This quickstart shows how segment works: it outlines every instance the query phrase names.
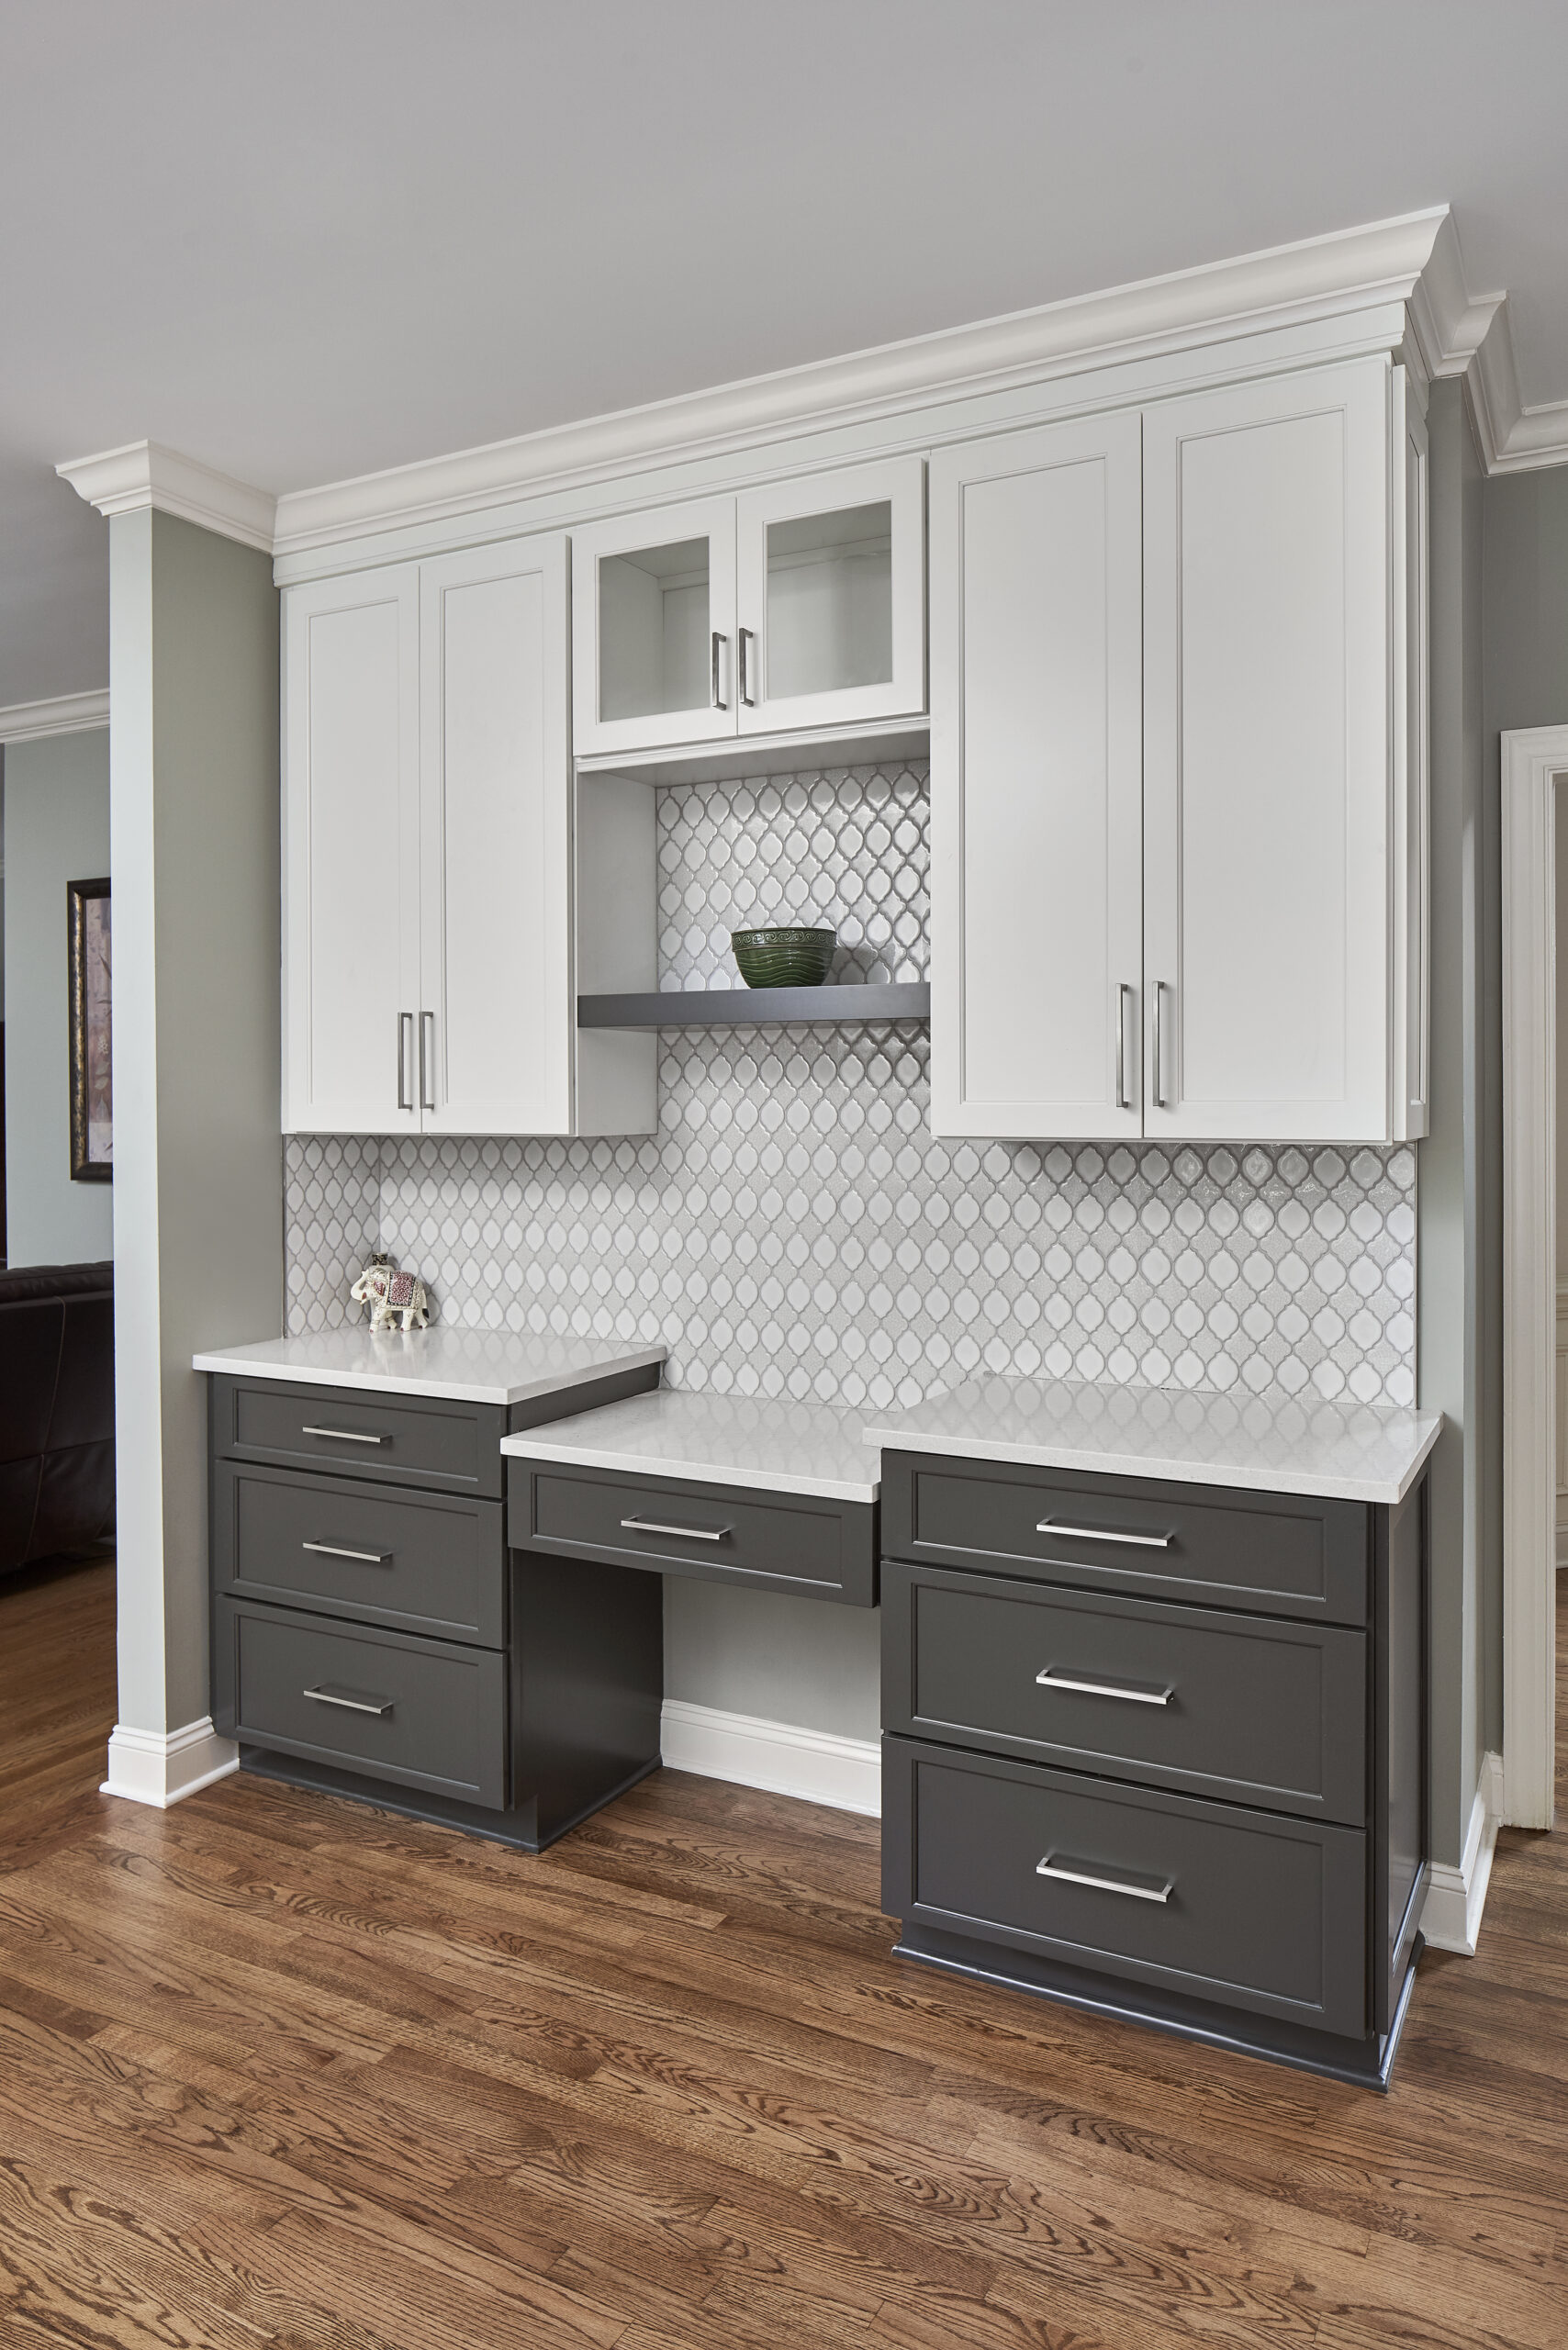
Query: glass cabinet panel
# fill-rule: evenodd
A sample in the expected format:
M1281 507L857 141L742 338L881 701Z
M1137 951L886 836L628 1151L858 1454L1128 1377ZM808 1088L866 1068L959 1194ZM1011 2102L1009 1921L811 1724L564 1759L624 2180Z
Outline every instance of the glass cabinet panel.
M610 722L708 708L711 693L710 542L701 537L600 556L598 566L599 719Z
M884 499L835 510L769 521L767 525L766 692L769 701L888 683L892 680L892 501Z

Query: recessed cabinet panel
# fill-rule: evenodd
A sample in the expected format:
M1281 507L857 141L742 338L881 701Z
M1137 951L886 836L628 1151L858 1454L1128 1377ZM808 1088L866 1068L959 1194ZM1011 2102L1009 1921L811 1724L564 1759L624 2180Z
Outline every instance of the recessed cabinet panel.
M573 532L574 746L580 755L707 740L735 733L734 499L727 497L624 518Z
M554 535L428 563L421 567L422 714L423 942L419 1068L424 1130L487 1135L560 1135L570 1131L569 811L566 541Z
M1140 419L1124 414L998 438L936 455L932 464L932 812L933 1128L940 1134L1010 1136L1103 1136L1141 1132L1139 1027L1141 951Z
M737 501L737 708L741 733L840 724L921 711L924 708L924 466L920 459L905 459L745 491Z
M284 986L285 1066L283 1123L287 1131L386 1133L417 1130L410 1018L418 1003L420 896L418 830L418 567L399 565L297 588L287 598L285 645L286 740Z
M1388 364L1379 360L1253 384L1150 408L1145 416L1145 714L1147 1134L1159 1136L1383 1140L1390 1127Z

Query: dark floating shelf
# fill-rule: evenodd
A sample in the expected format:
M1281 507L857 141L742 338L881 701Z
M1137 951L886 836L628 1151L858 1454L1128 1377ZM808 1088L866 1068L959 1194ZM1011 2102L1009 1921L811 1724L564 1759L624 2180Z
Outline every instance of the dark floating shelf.
M930 1015L930 986L924 982L758 989L739 988L697 991L578 995L578 1028L652 1028L683 1026L751 1026L808 1023L839 1024L846 1023L926 1020Z

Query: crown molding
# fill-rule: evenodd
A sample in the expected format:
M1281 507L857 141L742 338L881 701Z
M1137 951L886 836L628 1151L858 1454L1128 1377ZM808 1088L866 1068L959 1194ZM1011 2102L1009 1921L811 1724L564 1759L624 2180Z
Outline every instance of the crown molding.
M84 500L107 516L149 509L172 514L214 532L269 554L273 552L276 501L274 497L154 442L142 441L57 465L56 470Z
M15 744L42 738L98 729L108 726L110 715L110 691L106 688L0 708L0 744Z
M1450 220L1446 206L625 410L314 488L286 493L277 499L274 553L293 554L379 530L444 520L521 497L573 487L664 462L716 456L796 431L823 431L897 414L909 407L1078 371L1097 361L1156 356L1215 339L1411 299ZM1431 320L1433 347L1446 351L1475 307L1466 298L1452 320L1448 299Z

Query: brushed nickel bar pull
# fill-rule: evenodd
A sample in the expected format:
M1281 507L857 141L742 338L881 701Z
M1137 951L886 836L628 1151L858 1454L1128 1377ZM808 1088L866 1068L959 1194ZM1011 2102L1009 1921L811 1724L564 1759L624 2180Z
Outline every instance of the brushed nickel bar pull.
M755 643L755 632L743 627L738 630L738 696L740 703L746 708L755 706L754 698L749 687L749 674L748 645Z
M625 1529L687 1539L718 1542L728 1537L733 1529L727 1525L717 1529L700 1528L660 1523L632 1516L620 1521L621 1527Z
M1080 1694L1091 1694L1145 1705L1164 1706L1169 1704L1174 1693L1174 1684L1160 1691L1138 1688L1129 1685L1098 1682L1064 1673L1048 1667L1036 1674L1036 1684Z
M1171 1534L1152 1534L1085 1528L1047 1520L1038 1522L1036 1528L1036 1533L1056 1535L1064 1539L1162 1549L1169 1548L1174 1538Z
M1048 1854L1036 1864L1036 1874L1058 1881L1081 1885L1090 1888L1161 1904L1168 1901L1174 1886L1174 1879L1168 1879L1162 1887L1146 1886L1058 1864L1053 1855Z
M435 1053L434 1025L435 1018L434 1013L421 1012L420 1018L419 1068L420 1071L420 1107L434 1111L437 1106L433 1094Z
M380 1565L387 1563L393 1554L387 1551L372 1551L353 1549L309 1539L302 1541L302 1549L308 1552L360 1562Z
M411 1058L413 1016L411 1013L402 1013L398 1016L398 1106L399 1110L410 1110L415 1106L409 1092L409 1066Z
M302 1693L306 1697L328 1706L380 1717L389 1714L393 1709L394 1700L354 1697L318 1686L305 1688Z
M1162 1037L1162 1007L1168 983L1156 980L1153 996L1153 1055L1152 1091L1153 1106L1159 1109L1168 1109L1171 1106L1164 1087L1164 1059Z
M721 632L715 630L711 633L711 701L712 708L727 711L729 705L721 693L721 646L726 644L729 640Z
M1116 1085L1115 1106L1121 1110L1131 1106L1127 1096L1126 1066L1127 1016L1128 1001L1134 991L1128 983L1120 983L1117 990L1116 1036Z
M301 1432L309 1436L339 1441L346 1441L375 1446L379 1446L389 1440L385 1435L348 1430L320 1426L304 1425Z

